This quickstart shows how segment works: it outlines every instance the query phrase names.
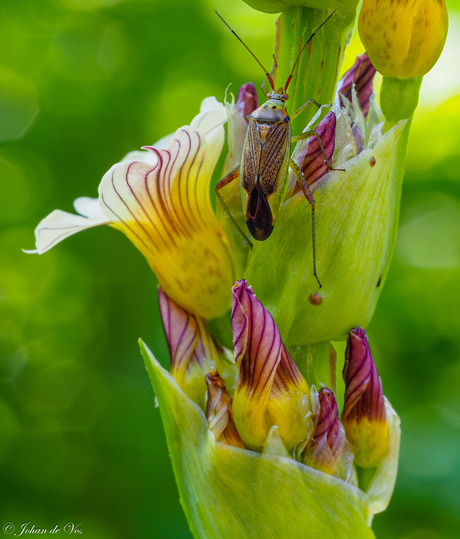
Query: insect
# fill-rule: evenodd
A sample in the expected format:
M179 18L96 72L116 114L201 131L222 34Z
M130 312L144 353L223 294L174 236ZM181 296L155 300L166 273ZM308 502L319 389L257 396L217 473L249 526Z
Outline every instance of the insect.
M291 138L291 121L301 114L311 104L322 107L316 100L310 99L289 117L285 104L288 99L287 91L302 53L318 31L330 18L334 13L333 11L311 35L301 48L283 88L275 89L273 77L244 42L220 15L216 12L230 30L250 53L267 75L262 88L267 101L248 116L248 125L244 142L240 166L231 171L216 186L216 194L230 218L245 237L224 202L219 190L238 178L245 220L250 234L255 240L264 241L271 235L282 202L286 193L288 182L288 171L290 166L311 208L312 214L312 231L313 273L321 289L321 283L317 275L316 264L315 221L315 201L304 175L290 155L291 144L315 135L325 156L325 152L320 136L314 131L305 132ZM271 91L267 92L265 88L266 79L270 83ZM327 158L328 167L332 168Z

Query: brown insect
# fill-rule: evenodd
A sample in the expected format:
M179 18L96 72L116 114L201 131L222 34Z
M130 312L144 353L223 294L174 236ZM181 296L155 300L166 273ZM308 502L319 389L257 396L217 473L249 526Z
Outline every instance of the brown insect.
M296 136L291 137L291 121L297 117L311 104L322 107L316 100L310 99L289 117L285 103L288 99L287 90L302 53L318 31L334 13L333 11L311 35L300 51L283 88L276 89L272 77L248 47L220 15L216 13L255 59L265 72L272 91L267 92L263 83L262 88L267 101L248 116L248 125L242 153L240 166L235 168L216 185L216 193L232 221L238 226L225 204L219 190L239 177L239 186L246 224L251 235L255 240L264 241L271 235L281 204L285 197L288 184L288 169L292 169L300 187L311 207L312 217L313 274L321 287L316 270L315 218L315 201L305 178L299 167L291 157L291 144L315 135L324 154L324 149L320 136L314 131L304 132Z

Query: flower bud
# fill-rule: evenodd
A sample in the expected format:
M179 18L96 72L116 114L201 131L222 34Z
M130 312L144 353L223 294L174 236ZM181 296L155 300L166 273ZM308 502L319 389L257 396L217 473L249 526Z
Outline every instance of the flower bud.
M447 35L448 21L447 10L444 0L364 0L359 17L359 33L362 41L373 64L381 74L387 77L406 79L407 78L421 77L433 67L442 52Z
M216 365L224 372L231 372L231 365L229 361L224 359L223 353L219 353L218 347L209 331L205 320L185 310L172 300L158 286L158 293L160 312L171 356L171 373L188 397L204 409L206 389L205 376L209 369Z
M280 334L272 317L256 297L247 282L243 280L234 284L232 318L234 356L238 371L238 379L233 402L233 413L236 426L243 441L251 448L258 451L262 449L271 427L277 425L280 436L288 450L292 450L301 442L308 438L312 427L309 397L310 393L308 385L282 343Z
M312 438L305 451L303 456L303 460L306 464L319 470L332 475L337 470L339 458L341 457L345 441L345 432L339 420L339 415L336 401L333 392L327 388L323 387L318 393L319 409L317 421Z
M368 114L370 106L370 101L373 91L373 80L376 70L366 53L357 56L355 63L346 73L339 83L337 93L339 97L341 106L345 106L344 97L348 101L352 101L352 96L353 88L356 93L363 116L366 118Z
M208 427L213 433L217 441L220 441L235 447L246 448L237 431L233 420L232 407L232 397L225 387L225 383L218 373L215 369L211 369L206 376L206 382L208 389L208 396L206 412L206 416L208 420Z
M334 112L330 111L317 126L315 130L321 140L322 148L317 136L313 135L298 145L296 147L293 157L294 161L298 164L308 184L311 185L316 181L322 178L330 169L327 161L331 162L335 146L335 135L336 117ZM290 173L289 186L293 188L288 195L289 197L294 195L301 190L300 186L293 173Z
M365 331L358 327L349 333L343 376L345 383L345 400L342 415L342 422L345 428L347 438L354 448L355 463L364 468L369 468L378 466L388 452L389 442L389 430L386 418L384 398L381 382L371 353Z
M244 118L247 124L247 118L254 110L258 108L258 102L257 91L253 83L250 82L245 84L240 87L237 100L236 107L237 112Z

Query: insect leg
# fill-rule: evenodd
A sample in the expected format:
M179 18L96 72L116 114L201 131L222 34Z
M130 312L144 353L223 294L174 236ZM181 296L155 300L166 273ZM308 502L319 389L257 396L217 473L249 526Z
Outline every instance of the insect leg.
M317 275L316 264L316 242L315 219L315 202L312 193L304 176L300 168L291 157L290 160L290 166L301 188L304 195L309 203L311 207L312 215L312 241L313 263L313 273L317 281L320 289L322 287L321 283Z
M216 194L225 211L230 219L234 225L238 230L251 249L252 249L252 244L246 235L241 229L223 199L220 193L220 189L221 189L239 177L240 167L238 166L230 172L222 179L216 184L215 189Z
M298 116L312 104L317 105L318 109L322 107L322 105L314 99L310 99L296 111L291 115L291 120L293 120Z
M323 143L319 134L314 130L310 131L307 131L295 136L291 137L291 144L294 144L309 137L314 136L317 138L321 151L325 159L325 163L327 164L329 171L333 170L334 171L346 171L343 169L337 169L333 168L331 163L327 156Z

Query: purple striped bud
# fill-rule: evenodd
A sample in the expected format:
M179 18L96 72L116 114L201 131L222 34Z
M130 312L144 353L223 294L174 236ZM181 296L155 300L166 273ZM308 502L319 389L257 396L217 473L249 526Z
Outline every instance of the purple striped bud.
M349 332L343 375L345 383L345 399L342 420L346 433L347 438L354 448L355 458L355 463L362 467L375 467L381 462L388 450L388 426L385 409L382 385L371 353L365 331L358 327Z
M247 118L254 110L258 108L258 102L257 91L254 85L250 82L242 85L239 91L236 105L236 109L239 114L245 119L246 123L248 122Z
M215 436L216 440L236 447L245 448L247 447L241 439L238 433L233 420L232 405L232 397L226 389L224 380L221 378L216 370L211 369L206 376L206 382L208 389L208 396L206 412L206 416L208 420L208 428L212 431Z
M171 373L179 385L188 397L204 409L206 390L205 377L211 367L222 364L216 344L208 329L205 319L188 312L172 300L158 286L158 293L160 312L169 348L171 360Z
M332 391L323 386L318 393L319 407L319 411L316 425L313 436L304 453L303 460L306 464L319 470L329 474L334 474L338 467L340 457L341 457L345 442L345 434L343 426L340 422L338 409L334 394Z
M300 168L308 184L311 185L315 182L323 177L330 169L328 162L330 163L334 152L335 144L335 137L336 117L334 112L330 111L317 126L315 130L321 140L323 148L322 149L317 136L313 135L308 138L297 147L293 158ZM291 197L301 190L297 181L290 195Z
M261 451L271 427L276 425L280 436L288 450L292 450L309 437L312 425L308 385L282 343L279 331L271 315L256 297L245 281L236 282L232 290L233 294L232 320L234 355L238 373L238 380L234 396L233 409L235 424L242 439L250 448Z
M341 106L345 106L342 96L346 98L348 101L352 101L352 88L355 88L361 110L364 116L367 117L370 106L370 100L373 90L373 80L376 70L366 53L357 57L355 64L346 72L339 83L337 92L340 97L340 102Z

